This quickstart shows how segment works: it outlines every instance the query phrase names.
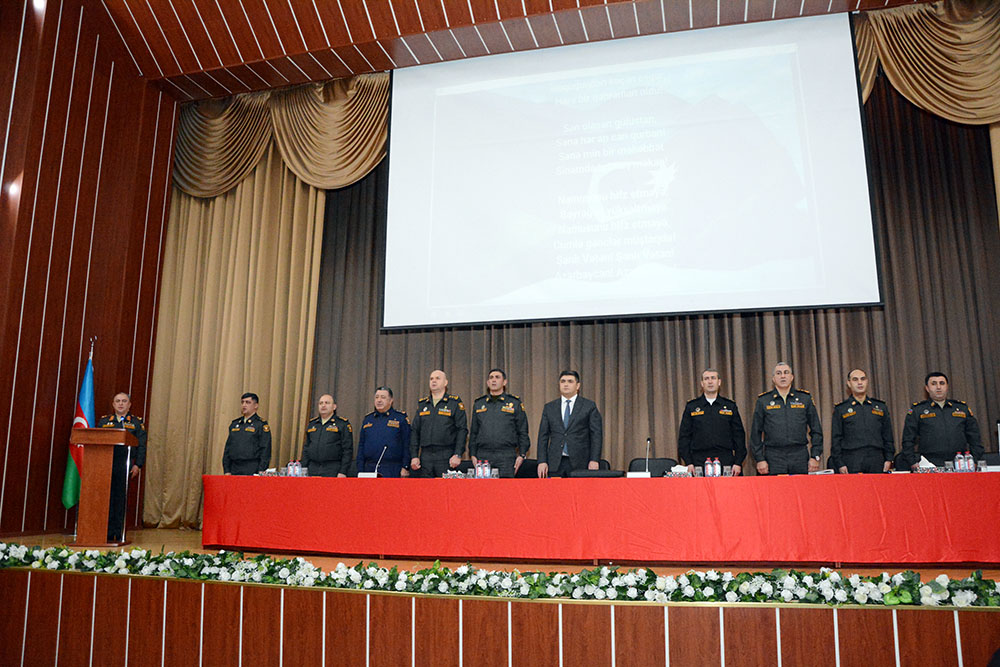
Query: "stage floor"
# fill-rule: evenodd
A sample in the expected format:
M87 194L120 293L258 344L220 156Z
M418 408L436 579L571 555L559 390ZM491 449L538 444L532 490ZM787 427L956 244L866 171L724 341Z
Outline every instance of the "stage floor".
M157 552L164 551L206 553L216 553L215 549L202 549L202 531L183 529L145 529L129 532L130 543L125 549L139 548ZM832 563L818 563L807 566L797 564L794 568L803 571L812 571L824 566L852 574L875 575L887 570L890 574L908 569L918 571L924 581L943 573L952 578L964 578L977 568L974 564L967 567L938 567L931 565L913 566L905 564L888 564L882 567L854 567L848 564L839 566ZM339 562L352 565L358 562L373 560L386 567L395 566L402 570L415 571L432 566L433 560L382 559L375 556L366 557L326 555L303 553L267 553L272 556L288 558L301 556L326 572L334 569ZM506 562L473 560L472 564L477 567L494 570L506 570L560 572L573 572L593 567L595 563L569 562ZM769 571L777 567L789 567L784 563L724 564L675 563L650 566L653 571L663 574L679 574L692 569L740 572L749 571ZM72 535L44 534L0 538L3 541L33 546L51 547L62 546L72 548ZM1000 579L1000 563L991 568L981 567L984 579ZM442 565L453 568L466 564L464 560L442 560ZM622 569L643 564L618 564ZM246 555L254 556L262 552L245 551Z

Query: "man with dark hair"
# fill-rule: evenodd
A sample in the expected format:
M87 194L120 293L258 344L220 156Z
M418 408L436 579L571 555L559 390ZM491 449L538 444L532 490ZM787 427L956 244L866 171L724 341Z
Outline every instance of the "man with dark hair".
M559 377L560 398L550 401L544 406L540 422L537 444L538 452L538 478L551 476L568 476L571 471L585 469L598 470L603 446L603 424L601 415L594 401L578 395L581 383L579 373L574 370L563 370Z
M521 399L517 396L506 392L507 376L503 369L494 368L489 371L487 379L487 393L474 401L469 440L469 451L474 464L481 459L489 461L492 467L499 469L501 477L514 477L530 447L526 414Z
M350 422L336 414L337 406L331 394L324 394L318 400L318 415L307 424L301 459L302 466L307 469L309 476L346 477L353 455L353 434Z
M129 393L121 392L113 396L113 414L102 416L97 423L96 428L120 428L130 432L136 437L138 444L135 448L115 447L113 458L107 534L108 543L122 541L124 534L124 521L127 490L129 480L137 477L144 463L146 453L147 433L142 418L131 413L131 399Z
M258 415L259 398L255 393L247 392L241 396L241 416L231 422L223 456L224 474L249 475L262 473L268 468L271 456L271 436L268 422Z
M772 381L775 389L759 394L755 407L750 437L754 457L758 474L802 474L818 470L823 450L823 436L818 412L808 391L793 387L794 376L790 365L784 361L775 365Z
M964 401L948 398L948 378L943 372L935 371L925 376L925 388L928 398L913 404L905 418L902 439L903 460L911 466L916 466L921 455L939 467L960 452L969 451L977 461L983 458L984 449L981 443L979 426L970 407Z
M867 396L869 380L864 369L853 369L848 373L847 384L851 397L836 405L833 412L831 428L831 453L830 458L840 473L881 473L889 471L895 452L891 420L887 405L883 401Z
M710 368L703 371L700 382L703 394L686 404L680 423L678 439L678 449L680 458L688 467L689 472L694 472L694 466L704 464L704 460L718 458L722 466L732 466L732 475L737 476L742 473L742 465L747 453L745 432L736 402L719 394L722 382L718 371Z
M366 415L362 423L358 446L357 461L358 472L377 472L383 477L409 477L409 449L411 426L406 413L392 408L394 399L392 390L387 386L378 386L374 395L374 411Z
M468 431L467 420L464 404L459 396L447 393L448 383L447 375L441 370L433 370L429 377L429 394L418 401L417 412L412 424L410 439L410 468L422 477L441 477L445 471L459 466L465 449Z

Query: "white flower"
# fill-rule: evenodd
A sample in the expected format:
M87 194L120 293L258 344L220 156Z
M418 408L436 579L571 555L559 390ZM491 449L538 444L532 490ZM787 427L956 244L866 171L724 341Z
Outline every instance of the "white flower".
M575 587L572 593L572 598L577 599L581 599L583 596L584 590L580 587Z
M685 585L681 593L686 597L693 597L695 593L694 588L689 585Z
M370 579L366 579L363 584L363 588L366 589L370 589L374 587L374 582Z
M741 595L745 595L749 593L751 587L749 581L744 581L739 585L738 590Z
M638 596L638 590L634 587L629 587L626 593L627 597L631 599L636 599Z
M448 590L448 586L446 582L443 581L438 584L438 591L442 593L446 593Z
M657 598L657 593L655 589L647 589L644 594L645 599L648 601L652 601Z
M839 602L845 602L848 598L847 592L842 589L837 589L834 594L835 599Z
M678 584L683 587L688 585L689 581L688 577L684 574L681 574L677 579Z
M848 581L852 587L856 587L860 584L860 579L859 575L855 574L848 578Z
M586 584L588 585L585 585L583 590L586 595L593 595L595 591L595 587L591 584Z
M811 588L814 584L814 580L812 576L811 575L807 575L803 578L802 583L806 586Z
M728 591L725 597L726 601L732 603L738 601L739 597L736 593L732 591Z
M902 573L897 573L891 577L891 580L894 585L898 586L902 584L904 580Z
M930 606L936 606L939 604L938 600L931 596L921 596L920 601L921 605Z
M406 586L406 582L404 580L400 579L395 583L395 588L397 591L401 591L405 590Z
M349 579L355 584L361 583L362 578L361 573L351 568L348 573Z
M606 595L608 599L612 599L612 600L617 598L618 594L617 590L614 588L608 588L606 592Z
M663 590L668 593L671 593L676 590L679 586L678 581L672 576L666 576Z
M942 574L935 578L935 581L943 587L947 587L949 583L949 578L946 574Z
M524 596L528 596L530 592L530 586L527 582L523 582L520 587L520 595Z
M766 596L771 596L773 592L773 587L770 582L765 581L760 588L761 592Z
M560 591L558 587L549 584L546 588L546 594L550 597L554 597L558 596Z
M723 574L722 579L723 582L728 584L728 583L734 579L734 576L732 572L728 571Z
M229 581L231 578L230 572L226 570L222 570L219 574L219 579L222 581Z
M603 566L600 571L601 575L606 577L610 572L610 570L607 566Z
M609 585L609 580L605 577L603 576L599 578L598 582L598 586L603 587L601 588L606 587Z
M41 562L36 560L37 561L32 562L31 565L32 568L39 568L41 564Z
M868 601L868 594L864 589L860 589L855 591L853 596L854 600L860 604L866 604Z
M281 579L286 579L289 577L290 573L289 569L286 567L282 567L279 571L277 576Z
M793 592L798 599L802 599L808 595L808 589L804 586L798 586Z
M780 593L781 598L786 602L790 602L794 596L792 591L788 589L783 589Z
M976 592L965 590L960 590L955 592L952 598L954 605L958 607L965 607L971 605L977 598Z
M706 586L702 591L703 595L707 597L712 597L714 594L714 590L711 586Z
M878 585L878 589L880 593L885 594L890 592L891 588L888 584L883 581L883 582Z
M782 588L789 590L794 589L797 583L795 579L791 576L787 576L782 579Z
M715 581L719 579L718 573L714 570L710 570L706 573L705 578L709 581Z
M841 580L841 575L837 572L831 572L829 578L830 581L834 583L839 583Z
M596 600L601 600L605 599L606 595L605 591L601 588L597 588L594 592L594 596Z
M504 577L500 582L500 587L506 591L512 587L513 583L511 579Z

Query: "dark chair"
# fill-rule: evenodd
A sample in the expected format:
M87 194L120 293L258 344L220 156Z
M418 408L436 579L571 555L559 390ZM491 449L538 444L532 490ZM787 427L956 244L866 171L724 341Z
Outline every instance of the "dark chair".
M537 459L531 458L525 458L515 474L515 478L537 478L537 466L538 464Z
M987 452L989 453L984 453L983 460L985 460L988 466L1000 466L1000 453L994 452Z
M624 471L618 470L601 469L597 470L582 469L580 470L574 470L569 473L568 477L573 478L607 478L624 477Z
M610 470L611 466L608 460L602 458L602 459L599 460L599 470L606 470L604 471Z
M674 466L679 463L673 458L664 457L662 458L649 458L649 472L652 477L661 477ZM646 461L645 457L631 459L628 468L629 472L641 472L646 470Z

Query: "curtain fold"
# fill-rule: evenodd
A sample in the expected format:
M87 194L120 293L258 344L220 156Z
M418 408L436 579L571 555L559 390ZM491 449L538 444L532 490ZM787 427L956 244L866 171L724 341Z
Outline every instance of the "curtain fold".
M869 12L860 15L856 25L856 37L859 65L866 98L877 63L897 90L917 106L943 118L959 123L988 124L1000 122L1000 4L989 0L952 0Z
M253 171L273 139L286 166L305 183L320 189L340 188L355 182L369 172L385 156L389 99L389 73L378 73L281 90L245 94L222 100L209 100L184 106L181 111L175 155L174 183L182 191L195 197L214 197L228 192Z
M175 188L167 227L150 408L149 448L144 523L166 527L200 525L202 473L221 474L221 459L230 421L240 415L240 394L249 390L261 395L260 414L271 423L272 463L284 463L299 445L300 428L308 412L323 223L325 192L305 184L285 167L273 143L250 175L228 193L208 200L188 195Z
M655 456L675 456L680 413L685 401L697 395L699 373L710 365L723 373L722 393L737 400L748 428L755 396L769 387L774 364L785 359L793 365L797 385L813 392L828 435L832 406L844 398L846 372L860 365L872 379L872 393L890 404L897 447L907 407L922 397L923 377L930 370L943 369L951 378L953 396L969 401L978 416L988 448L1000 410L1000 380L995 371L1000 355L1000 284L987 280L1000 250L1000 236L989 171L991 157L987 129L947 123L911 106L883 80L876 82L870 103L864 109L872 136L871 169L885 307L652 318L630 321L535 323L413 331L380 331L385 165L350 188L329 195L316 334L313 398L333 392L341 415L356 423L370 410L375 384L387 384L395 390L397 407L410 412L426 392L429 372L440 367L449 374L449 390L469 403L484 392L485 373L495 365L507 369L511 391L525 399L534 456L542 405L558 396L558 372L567 367L582 372L582 394L596 400L605 417L606 457L618 468L643 455L646 436L652 437ZM454 275L441 266L441 281L476 281L484 276ZM488 261L489 248L468 248Z

